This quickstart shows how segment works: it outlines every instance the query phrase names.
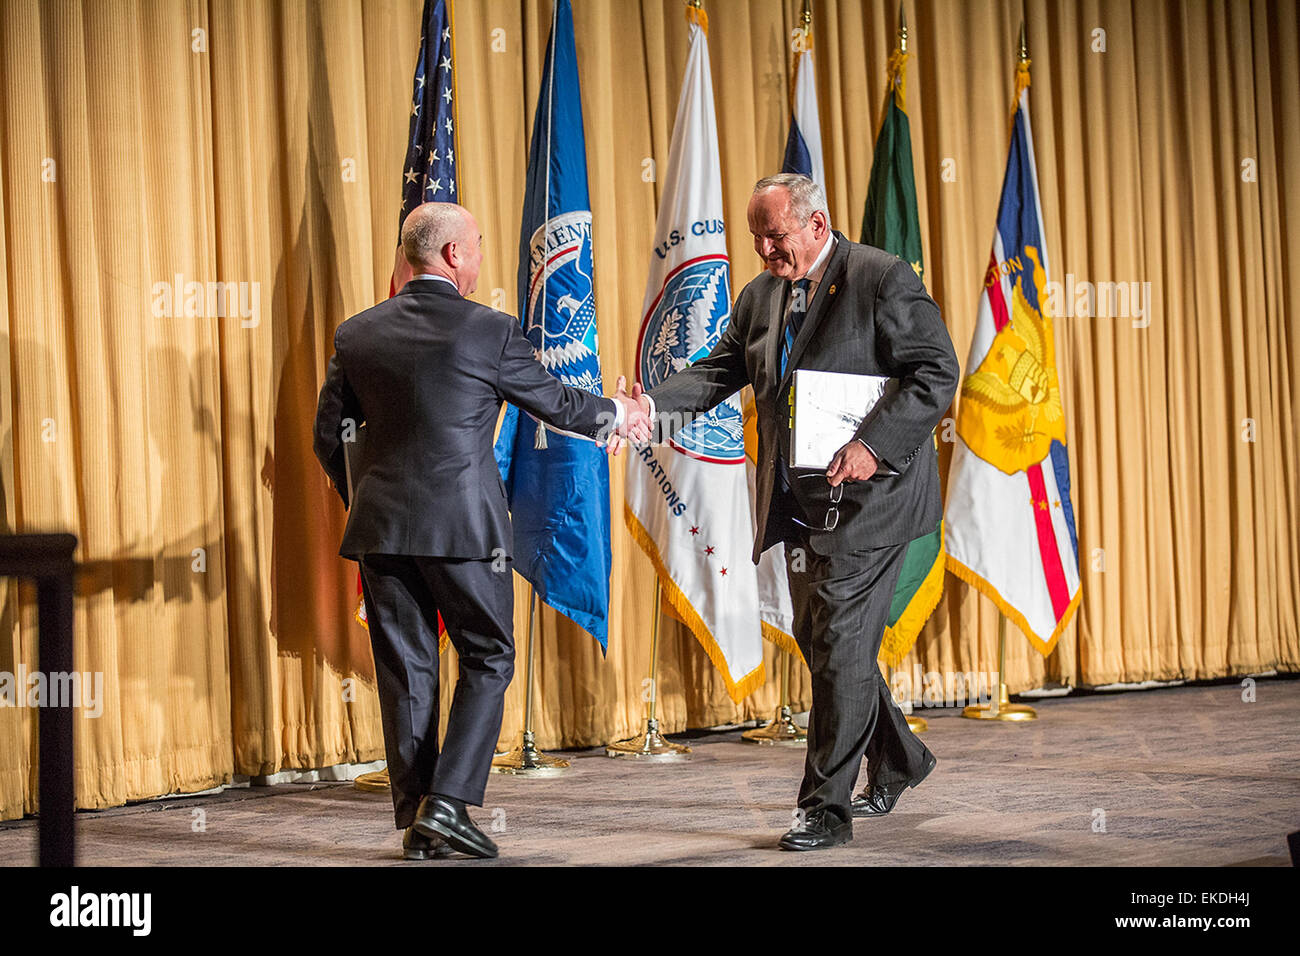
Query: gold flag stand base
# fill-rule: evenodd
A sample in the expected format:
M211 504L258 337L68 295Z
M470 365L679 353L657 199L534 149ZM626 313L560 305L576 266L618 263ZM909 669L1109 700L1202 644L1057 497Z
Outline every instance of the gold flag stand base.
M1005 683L999 685L998 704L980 704L968 705L963 709L962 717L984 720L1017 721L1037 720L1037 712L1030 706L1010 703Z
M354 780L354 788L364 792L389 792L391 788L388 769L374 771L359 775Z
M614 758L636 758L646 761L671 761L688 759L692 749L688 746L672 743L661 735L657 718L648 718L644 734L615 742L607 746L605 750L606 756Z
M962 717L974 719L1019 722L1037 720L1037 712L1030 706L1010 703L1004 677L1005 671L1006 617L999 612L998 681L998 697L993 703L968 705L963 709Z
M547 755L538 750L535 745L535 738L533 732L527 731L523 733L521 745L504 755L495 758L492 762L492 772L522 776L543 777L556 776L570 766L567 760Z
M648 684L651 691L649 698L649 711L644 732L640 735L617 741L606 746L605 755L611 758L632 758L648 763L664 763L688 760L691 753L690 747L673 743L662 736L656 715L657 685L657 665L662 596L662 582L656 577L652 631L650 673Z
M794 723L789 705L783 705L777 711L772 721L764 727L752 729L742 733L742 739L748 742L765 745L807 746L807 733Z
M928 723L924 718L908 715L906 718L909 729L915 734L919 734L928 730Z
M782 652L784 659L781 672L779 705L772 721L762 728L755 728L742 733L742 739L748 742L764 745L807 746L807 733L793 721L789 690L792 678L793 655L787 652Z
M538 601L535 589L530 588L530 599L527 664L525 692L525 713L521 744L506 754L496 756L491 763L491 772L528 777L552 777L560 774L570 766L567 760L546 755L537 749L532 728L534 669L537 642L535 638Z

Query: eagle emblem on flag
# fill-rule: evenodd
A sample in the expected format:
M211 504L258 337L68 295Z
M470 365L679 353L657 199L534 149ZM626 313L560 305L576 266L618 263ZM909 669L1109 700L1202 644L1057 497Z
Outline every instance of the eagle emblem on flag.
M687 367L710 353L725 331L731 312L728 258L720 255L699 257L682 264L667 277L660 295L647 314L642 330L640 380L647 390L654 388L676 371ZM708 461L732 464L745 461L744 424L740 401L737 395L729 398L676 433L668 444L686 455Z
M525 333L546 369L567 385L600 395L601 389L593 282L592 215L585 209L554 215L533 233L530 244L531 273L529 278L528 305Z
M1029 290L1038 303L1035 309L1026 293L1023 270L1013 285L1011 320L999 330L981 364L963 382L957 422L958 433L974 453L1010 476L1048 457L1053 440L1065 443L1064 417L1054 354L1054 339L1045 291L1046 277L1035 246L1024 246L1024 254L1033 264L1034 289Z

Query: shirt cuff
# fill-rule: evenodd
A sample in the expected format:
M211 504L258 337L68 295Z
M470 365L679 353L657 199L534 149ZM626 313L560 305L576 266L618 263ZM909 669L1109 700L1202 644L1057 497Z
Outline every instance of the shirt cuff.
M613 403L615 407L615 416L612 430L616 431L622 427L626 417L626 413L622 403L614 399L610 399Z
M865 440L858 438L857 440L874 456L878 464L878 469L877 473L889 475L897 475L900 473L885 463L881 457Z

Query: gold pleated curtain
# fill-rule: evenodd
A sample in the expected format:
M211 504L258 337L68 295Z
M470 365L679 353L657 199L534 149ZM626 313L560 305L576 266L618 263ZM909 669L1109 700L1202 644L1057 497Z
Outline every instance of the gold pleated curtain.
M355 567L335 556L345 514L312 457L310 425L336 325L388 294L422 0L71 2L7 0L0 12L0 450L4 531L70 530L78 534L77 668L105 675L101 716L77 720L77 805L96 808L284 769L377 759L383 752L368 637L354 620ZM1085 596L1076 621L1045 660L1011 627L1006 660L1010 689L1217 677L1300 668L1297 413L1300 403L1300 343L1290 324L1300 302L1300 247L1287 225L1300 219L1300 25L1292 2L1026 2L1036 156L1053 278L1151 284L1146 319L1061 317L1055 322ZM970 341L1005 162L1020 2L905 2L912 39L907 91L928 279L963 360ZM596 291L605 382L632 370L659 184L644 160L665 162L688 36L681 0L573 0L596 246ZM476 297L512 310L527 147L551 8L544 0L456 0L454 11L461 193L484 227L487 254ZM538 615L537 737L542 747L593 745L634 733L643 723L654 583L651 566L616 519L608 659L588 636L547 608ZM743 217L752 182L779 169L789 121L790 38L803 5L797 0L711 0L707 5L734 286L758 272ZM857 238L897 15L895 2L814 2L814 45L832 224ZM737 706L686 629L665 618L658 702L669 732L767 715L776 702L776 657L768 651L768 684ZM944 599L903 669L918 676L996 670L997 614L987 601L949 575ZM0 708L0 819L35 810L35 722L31 708ZM0 612L0 673L37 668L33 594L9 582ZM188 308L188 283L235 283L235 304ZM508 694L502 746L512 744L522 721L522 679ZM522 665L529 592L516 578L516 632ZM624 459L612 468L612 514L621 514ZM794 683L795 706L809 704L805 671ZM456 668L447 652L445 708Z

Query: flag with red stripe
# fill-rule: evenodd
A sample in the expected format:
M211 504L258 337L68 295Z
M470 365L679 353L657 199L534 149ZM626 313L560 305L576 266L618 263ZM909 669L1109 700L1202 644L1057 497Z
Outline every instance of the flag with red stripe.
M949 477L946 522L947 568L990 598L1044 655L1050 652L1079 605L1080 589L1077 536L1071 500L1064 414L1058 378L1053 320L1049 307L1049 268L1037 181L1028 102L1028 60L1018 66L1011 143L990 256L960 395L956 425L957 441Z

